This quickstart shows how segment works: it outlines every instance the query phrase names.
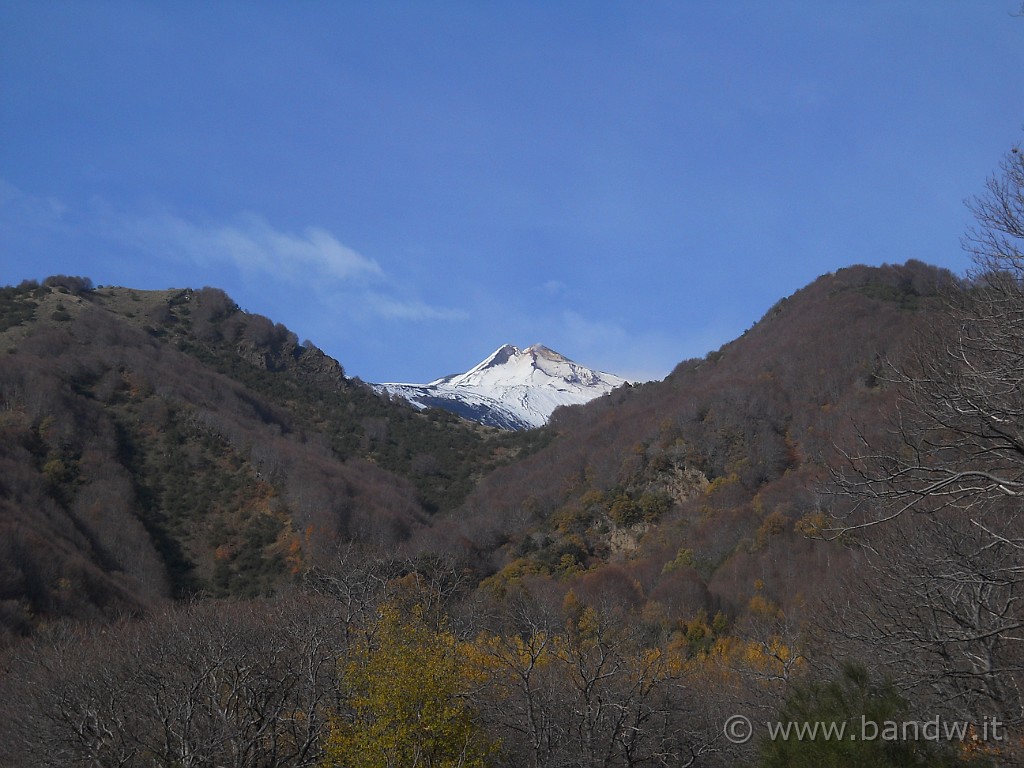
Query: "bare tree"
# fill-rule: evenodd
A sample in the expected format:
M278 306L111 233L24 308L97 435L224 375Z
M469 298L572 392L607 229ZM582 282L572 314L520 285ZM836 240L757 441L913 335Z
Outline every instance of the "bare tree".
M1024 530L1020 499L1024 495L1024 155L1015 147L979 196L968 202L977 223L963 240L976 265L966 281L949 292L945 310L900 361L891 363L889 379L899 392L889 440L862 436L859 446L847 449L835 476L840 490L837 533L865 545L862 579L853 589L862 593L840 607L842 635L859 643L860 653L884 664L923 705L936 705L974 722L993 716L1018 725L1024 724Z
M931 513L947 507L969 512L1024 495L1024 252L1024 155L1015 148L1001 164L1000 173L987 181L986 193L968 202L978 224L963 238L976 266L966 284L948 294L947 312L933 323L900 365L890 366L890 378L901 394L894 433L899 445L862 446L862 452L846 454L851 470L841 477L843 489L851 493L860 508L871 507L875 514L853 524L867 525L911 511Z
M476 699L487 728L500 736L504 748L500 764L541 768L716 765L724 742L721 729L726 715L715 707L719 700L709 694L704 665L688 662L673 649L649 646L637 626L610 609L578 605L566 614L522 592L509 596L507 623L499 633L483 633L475 642L487 671L486 681Z
M173 609L141 622L93 630L69 629L19 652L3 680L0 725L0 761L9 766L230 766L237 768L315 765L321 757L321 741L338 682L338 660L342 642L338 632L338 605L322 598L297 595L276 601L229 604L211 602Z

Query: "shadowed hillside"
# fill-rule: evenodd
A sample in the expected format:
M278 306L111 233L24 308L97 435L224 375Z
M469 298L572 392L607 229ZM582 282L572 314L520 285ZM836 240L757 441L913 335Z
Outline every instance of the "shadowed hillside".
M489 431L437 411L424 415L375 395L369 388L344 376L341 365L278 324L241 310L219 289L142 291L118 288L95 289L82 278L53 277L41 285L29 282L0 294L0 548L0 625L13 632L25 632L47 617L115 615L169 596L266 594L295 577L318 555L349 539L387 546L402 542L433 513L455 506L499 456L510 456L534 438Z
M743 336L702 359L682 362L665 381L620 389L589 404L557 411L549 428L555 434L543 450L486 476L458 513L424 534L442 542L460 539L464 548L496 572L489 582L500 590L523 578L544 579L592 594L614 595L658 625L702 611L735 619L745 614L754 597L782 609L798 606L848 555L840 546L806 539L823 512L819 491L835 444L850 444L855 428L881 431L893 397L884 382L888 357L898 358L902 346L941 304L940 294L956 282L950 273L915 262L899 266L853 267L825 276L777 304Z
M958 292L951 274L911 261L881 268L853 267L824 277L779 303L739 339L701 360L684 361L665 381L621 389L583 406L561 409L546 429L508 434L391 403L344 376L338 363L267 319L242 312L220 291L95 290L78 278L56 278L3 291L0 384L0 598L7 650L0 657L0 758L12 765L228 763L244 765L407 765L428 754L434 764L565 767L572 765L788 765L784 744L730 738L722 725L740 717L757 724L775 712L793 720L921 719L925 697L907 701L875 668L851 631L872 619L840 613L884 582L855 579L864 552L817 536L827 523L826 476L836 448L862 437L883 446L896 400L893 369ZM990 752L959 744L846 742L864 765L991 765ZM837 669L828 653L853 641Z

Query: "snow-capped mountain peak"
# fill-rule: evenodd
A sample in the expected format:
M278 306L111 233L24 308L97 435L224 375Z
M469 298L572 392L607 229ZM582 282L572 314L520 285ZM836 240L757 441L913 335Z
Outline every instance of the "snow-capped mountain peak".
M584 403L628 382L622 378L585 367L541 344L535 344L524 349L507 344L497 349L480 363L464 373L447 376L424 385L390 383L378 385L382 389L404 398L418 408L440 407L485 424L513 429L542 426L558 406Z

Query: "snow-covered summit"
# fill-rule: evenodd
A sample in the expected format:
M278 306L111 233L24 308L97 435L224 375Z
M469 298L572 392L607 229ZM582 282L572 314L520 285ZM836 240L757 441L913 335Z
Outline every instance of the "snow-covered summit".
M417 408L440 407L479 422L508 429L520 429L544 425L557 406L584 403L628 382L622 378L585 367L538 343L522 350L507 343L465 373L447 376L424 385L390 383L377 385L382 389L406 399Z

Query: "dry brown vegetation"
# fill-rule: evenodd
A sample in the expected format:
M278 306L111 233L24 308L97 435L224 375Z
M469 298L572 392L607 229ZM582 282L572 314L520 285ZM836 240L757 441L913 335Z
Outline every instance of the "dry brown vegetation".
M685 361L663 382L623 388L586 406L561 409L547 428L515 435L484 429L440 412L417 413L344 376L340 365L278 324L243 312L219 290L149 292L93 287L86 279L61 276L2 290L0 311L0 618L7 650L0 685L0 760L9 765L478 765L585 766L735 765L758 760L758 744L731 745L720 729L731 713L764 721L788 700L825 695L806 683L841 675L837 637L846 636L850 657L862 660L864 636L900 638L898 577L927 578L927 554L880 576L858 536L831 537L835 469L851 444L891 447L900 365L970 286L921 262L879 268L853 267L823 277L775 306L742 337L700 360ZM920 539L912 525L874 543L874 553L955 551L955 537ZM858 673L850 675L862 709L881 703L910 717L928 697L908 701ZM908 764L962 764L979 756L926 746ZM852 588L877 610L855 609L891 632L871 634L869 624L840 624L854 605Z
M340 541L363 541L386 547L404 541L436 511L455 505L496 454L512 455L532 440L486 432L442 414L421 415L381 399L366 387L344 377L341 367L310 344L300 345L292 332L262 317L242 312L219 290L145 292L126 289L95 289L83 278L57 277L4 290L3 365L0 369L0 520L4 570L0 578L0 624L8 639L50 619L71 616L83 618L134 613L165 597L270 595Z

